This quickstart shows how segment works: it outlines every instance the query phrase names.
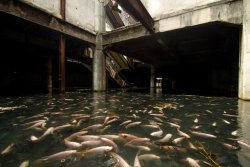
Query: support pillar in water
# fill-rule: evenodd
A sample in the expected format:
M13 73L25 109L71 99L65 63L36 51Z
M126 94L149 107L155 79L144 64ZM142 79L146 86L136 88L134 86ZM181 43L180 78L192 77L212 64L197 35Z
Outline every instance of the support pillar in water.
M239 78L239 84L238 95L240 99L246 100L250 100L250 1L248 0L243 0L243 23L240 44L240 59Z
M65 50L66 40L64 35L62 35L60 36L59 47L59 93L64 93L65 91L65 81L66 83L65 78Z
M150 72L151 76L150 74L150 88L156 89L155 88L156 85L155 80L155 70L156 72L155 67L151 67Z
M52 84L53 84L52 80L53 82L52 77L52 56L48 56L46 64L46 71L47 83L46 81L47 85L47 93L51 94L52 92Z
M106 63L105 56L103 53L103 39L102 34L105 30L105 20L104 5L105 1L103 0L95 0L95 30L97 34L96 41L96 45L94 53L93 62L93 90L96 91L105 91L106 89Z

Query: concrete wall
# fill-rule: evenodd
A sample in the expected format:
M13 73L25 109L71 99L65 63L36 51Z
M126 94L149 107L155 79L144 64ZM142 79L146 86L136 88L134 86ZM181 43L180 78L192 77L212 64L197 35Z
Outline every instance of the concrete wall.
M48 13L60 18L61 17L60 14L60 0L19 0L21 1L35 7Z
M75 25L79 27L87 30L93 32L94 30L94 24L95 26L94 20L95 4L95 0L66 0L66 21L70 22L70 23Z
M189 9L195 7L204 5L215 2L224 1L226 0L152 0L141 0L146 8L147 8L152 17L157 18L155 17L160 17L163 15L171 13L182 10Z
M66 0L66 21L76 26L92 32L94 31L94 17L95 5L94 0ZM19 0L48 13L51 14L56 17L61 18L60 11L60 0Z

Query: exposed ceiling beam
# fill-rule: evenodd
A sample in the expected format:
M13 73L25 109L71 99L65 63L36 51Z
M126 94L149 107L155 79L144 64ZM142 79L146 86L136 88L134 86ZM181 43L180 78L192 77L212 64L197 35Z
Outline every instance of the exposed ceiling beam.
M28 21L39 25L50 29L70 36L78 39L86 41L86 42L91 44L95 44L96 38L97 37L93 34L66 22L62 20L44 12L28 5L22 2L14 0L0 0L0 12L3 12L11 15Z

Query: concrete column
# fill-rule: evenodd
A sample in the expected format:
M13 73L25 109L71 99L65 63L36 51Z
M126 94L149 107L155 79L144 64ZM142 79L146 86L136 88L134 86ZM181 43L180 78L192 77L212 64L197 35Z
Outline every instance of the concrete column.
M150 88L155 88L156 87L155 78L155 70L156 72L155 67L151 67L150 72L151 76L150 77Z
M250 100L250 1L248 0L243 0L243 26L241 36L240 56L240 62L239 81L239 98L243 99L244 100Z
M96 45L94 53L93 62L93 90L96 91L105 91L106 89L106 62L105 57L103 53L103 39L102 34L105 30L105 15L104 4L104 0L95 0L95 30L97 34L96 41Z
M50 56L47 58L46 67L46 73L47 77L46 75L47 79L47 93L51 94L52 92L52 84L53 84L52 80L53 82L52 77L52 56Z

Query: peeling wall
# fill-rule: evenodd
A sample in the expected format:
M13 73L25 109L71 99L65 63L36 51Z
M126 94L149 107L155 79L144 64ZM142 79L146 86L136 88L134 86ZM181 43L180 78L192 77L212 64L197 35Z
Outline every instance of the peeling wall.
M160 17L163 15L171 13L182 10L188 9L199 6L205 5L211 3L222 1L226 1L224 0L152 0L141 0L144 5L147 9L153 18L154 17Z
M95 4L95 0L67 0L66 3L66 21L81 28L85 29L89 31L94 32L94 20Z
M76 26L94 33L94 18L95 4L95 0L66 0L66 21ZM41 10L46 12L56 17L61 18L60 11L60 0L19 0Z
M241 1L236 1L233 3L221 4L221 5L209 7L210 8L204 8L197 10L192 11L185 13L176 15L169 17L164 18L159 21L159 24L156 29L157 31L162 32L178 29L190 26L193 26L210 22L220 21L239 25L242 24L242 12L243 10Z
M19 0L21 1L37 8L50 14L52 14L52 15L60 18L61 17L60 12L60 0Z

